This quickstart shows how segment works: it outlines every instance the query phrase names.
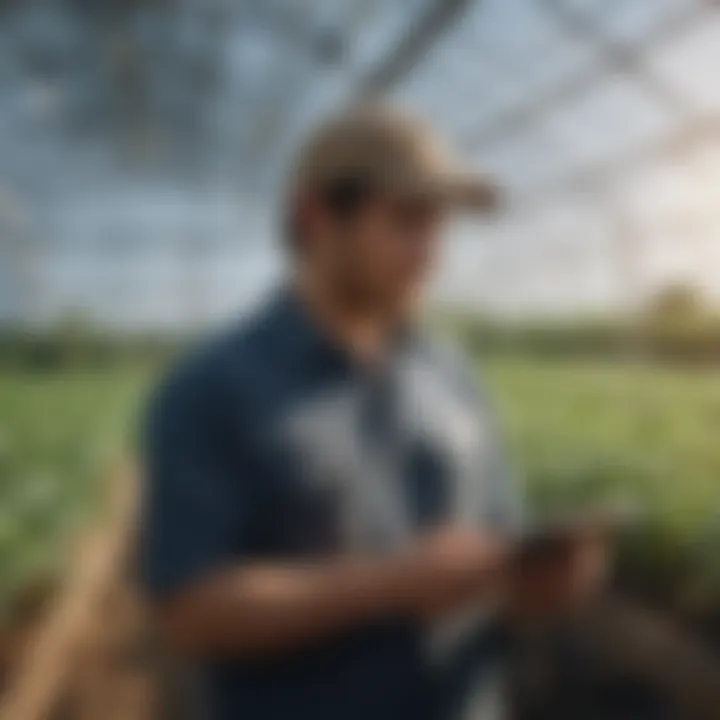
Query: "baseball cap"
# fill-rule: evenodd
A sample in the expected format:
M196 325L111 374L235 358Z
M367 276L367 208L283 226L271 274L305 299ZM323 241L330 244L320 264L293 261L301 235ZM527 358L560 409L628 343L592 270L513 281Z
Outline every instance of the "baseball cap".
M347 110L322 124L301 148L291 181L291 195L296 196L304 191L327 187L339 181L360 180L373 187L400 193L444 199L453 206L474 212L489 212L498 205L498 190L489 180L467 169L429 126L418 118L397 108L383 104L373 104Z

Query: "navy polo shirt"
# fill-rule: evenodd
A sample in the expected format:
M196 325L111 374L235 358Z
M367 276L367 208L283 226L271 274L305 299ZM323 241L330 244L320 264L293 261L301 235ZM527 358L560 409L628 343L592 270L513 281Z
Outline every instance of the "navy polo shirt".
M413 332L400 337L390 360L381 369L367 370L323 334L289 290L280 291L250 319L198 351L171 374L151 404L145 439L146 482L141 545L142 576L146 591L157 600L167 599L221 567L240 566L246 559L276 561L337 556L350 552L389 553L423 530L448 521L515 524L519 506L515 488L506 472L489 409L471 377L447 353ZM427 629L406 618L387 619L357 628L270 662L256 664L240 659L205 665L199 673L211 720L259 719L264 720L392 720L429 717L437 672L428 647Z

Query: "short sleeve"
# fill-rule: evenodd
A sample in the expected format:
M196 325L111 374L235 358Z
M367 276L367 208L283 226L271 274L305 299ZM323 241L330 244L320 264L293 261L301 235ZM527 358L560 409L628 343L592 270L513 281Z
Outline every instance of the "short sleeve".
M253 482L236 451L230 452L228 418L224 395L212 374L195 370L180 374L167 383L151 404L144 433L144 493L141 516L139 559L142 585L151 597L162 599L196 582L206 575L230 562L240 549L252 510L250 486Z

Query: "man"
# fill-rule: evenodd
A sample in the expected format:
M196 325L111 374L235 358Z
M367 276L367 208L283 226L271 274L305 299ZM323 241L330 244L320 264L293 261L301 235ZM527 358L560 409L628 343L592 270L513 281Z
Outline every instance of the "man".
M487 208L493 197L486 184L456 171L441 145L421 123L389 108L371 107L343 115L323 126L305 147L294 171L287 203L287 239L291 270L286 284L254 318L202 350L173 374L152 406L147 436L147 490L142 548L144 581L166 641L200 667L210 719L394 720L438 717L443 705L440 679L448 654L436 642L446 624L470 606L494 606L501 615L562 605L580 588L577 563L518 573L510 538L518 520L518 493L506 471L487 405L474 389L471 374L425 339L412 322L418 294L433 265L443 226L452 207Z

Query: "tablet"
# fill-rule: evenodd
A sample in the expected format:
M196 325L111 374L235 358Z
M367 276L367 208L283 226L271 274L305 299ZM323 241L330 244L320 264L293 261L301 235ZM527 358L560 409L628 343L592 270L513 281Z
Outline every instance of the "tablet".
M520 534L517 543L517 553L521 559L538 558L565 552L580 539L605 539L634 526L641 520L641 514L638 509L627 506L606 506L587 510L583 510L551 516L531 524Z

